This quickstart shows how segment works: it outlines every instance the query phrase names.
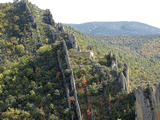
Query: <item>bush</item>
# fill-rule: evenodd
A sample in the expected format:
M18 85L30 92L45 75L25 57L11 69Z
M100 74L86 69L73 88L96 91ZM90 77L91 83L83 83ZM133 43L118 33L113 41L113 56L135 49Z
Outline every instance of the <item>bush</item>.
M40 54L39 55L51 50L51 45L45 45L41 47L36 51L38 53L36 54Z

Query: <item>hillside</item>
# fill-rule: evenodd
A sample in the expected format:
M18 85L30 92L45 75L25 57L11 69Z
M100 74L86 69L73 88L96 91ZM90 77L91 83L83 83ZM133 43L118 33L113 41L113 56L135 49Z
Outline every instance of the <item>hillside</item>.
M151 61L144 58L140 58L116 49L105 44L97 42L86 35L78 31L71 27L68 27L59 23L55 23L52 15L49 10L43 10L34 5L26 0L21 0L19 2L0 4L0 83L0 120L112 120L132 120L136 119L151 120L150 118L158 119L160 109L158 108L160 99L159 100L160 91L159 87L160 71L159 69L160 65L158 61Z
M103 61L103 59L105 55L110 53L111 50L115 55L121 67L124 63L127 63L129 65L130 71L130 81L132 82L133 88L139 86L141 83L141 86L145 86L149 82L151 84L156 84L160 78L159 74L160 72L159 68L160 64L160 62L157 60L150 60L146 58L142 57L139 57L131 53L128 49L126 50L124 50L114 46L112 46L103 41L98 41L93 39L87 35L84 34L71 27L67 27L68 30L76 36L76 38L78 46L80 46L82 52L83 51L87 51L88 49L94 51L95 57L96 55L97 60Z
M82 32L85 33L89 34L104 35L112 35L125 36L129 35L133 36L140 35L151 35L160 34L160 29L143 23L137 22L131 22L123 21L121 22L92 22L80 24L66 24L68 25L76 28Z
M101 42L103 43L119 49L125 52L130 53L133 55L140 57L144 57L148 59L152 59L160 60L160 37L159 35L155 35L139 36L111 36L95 35L89 35L91 38L96 40L101 43Z

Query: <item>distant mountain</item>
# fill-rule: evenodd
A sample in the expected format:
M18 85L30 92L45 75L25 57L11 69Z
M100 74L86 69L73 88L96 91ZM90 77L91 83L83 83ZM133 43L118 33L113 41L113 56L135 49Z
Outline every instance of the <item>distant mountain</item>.
M143 23L137 22L131 22L124 21L120 22L92 22L80 24L66 24L68 25L76 28L80 30L81 32L89 34L107 35L149 35L160 34L160 29Z

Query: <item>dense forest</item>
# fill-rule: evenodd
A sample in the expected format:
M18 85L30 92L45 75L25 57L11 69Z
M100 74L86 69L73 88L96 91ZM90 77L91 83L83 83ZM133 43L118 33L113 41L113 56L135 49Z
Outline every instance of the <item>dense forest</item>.
M88 35L92 38L95 39L101 43L101 42L105 44L111 45L111 46L121 50L123 51L127 51L128 53L132 53L132 55L138 56L140 57L144 57L148 59L156 60L160 60L160 47L159 49L160 43L160 35L154 35L138 36L112 36L96 35Z
M55 23L51 13L49 10L42 10L37 7L26 0L22 0L11 3L6 3L0 4L0 85L0 120L135 120L133 119L142 120L158 120L160 115L158 106L160 99L159 100L160 91L158 83L160 79L160 63L156 60L151 60L142 57L134 56L112 46L102 41L95 40L73 28L59 23Z

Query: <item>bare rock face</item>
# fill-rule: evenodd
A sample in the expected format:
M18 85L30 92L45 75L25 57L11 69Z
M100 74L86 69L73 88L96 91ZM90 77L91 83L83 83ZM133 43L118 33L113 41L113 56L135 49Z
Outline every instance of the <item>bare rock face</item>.
M153 114L151 109L151 105L148 98L145 96L143 91L140 87L135 91L136 103L136 111L135 109L136 115L136 120L153 120Z
M118 65L116 57L114 54L113 55L111 51L108 57L110 66L111 66L112 70L118 71Z
M65 40L68 48L71 49L76 49L78 51L79 50L77 44L76 43L76 39L74 35L69 33L68 34L68 38L66 39Z
M51 10L46 10L44 14L43 15L43 22L47 24L55 26L55 23L52 17L52 15L50 11Z
M21 10L27 11L27 12L29 16L27 19L29 19L29 21L35 23L35 21L31 11L28 5L28 0L21 0L20 3Z
M128 91L126 92L130 92L130 88L129 79L129 69L127 63L126 65L125 63L123 72L120 72L118 81L119 81L120 84L122 89Z
M118 81L119 82L122 89L127 91L128 93L129 91L129 85L126 78L123 73L124 72L120 72L119 78Z
M148 87L144 92L140 87L135 90L134 89L134 93L136 98L136 106L135 110L136 114L136 120L160 120L160 84L153 87L154 88Z
M69 35L68 38L70 43L72 47L72 48L77 49L77 46L75 36L72 34L67 34Z
M56 39L56 37L52 29L49 27L48 32L49 30L48 35L51 40L51 41L48 42L50 43L54 43Z
M64 28L62 24L61 23L57 23L59 24L56 24L56 29L59 31L64 32Z

